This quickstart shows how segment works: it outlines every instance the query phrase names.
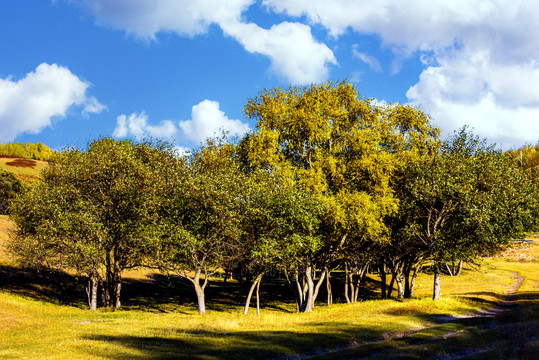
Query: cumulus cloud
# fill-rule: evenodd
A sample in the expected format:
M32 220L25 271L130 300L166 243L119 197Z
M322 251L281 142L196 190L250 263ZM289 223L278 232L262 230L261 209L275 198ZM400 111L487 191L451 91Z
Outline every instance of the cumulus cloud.
M223 29L224 33L240 42L248 52L270 57L272 71L296 84L304 84L327 79L329 65L337 63L333 53L326 45L315 40L311 33L310 27L304 24L284 22L273 26L269 29L263 29L256 24L242 22L242 14L253 4L255 0L232 0L228 1L214 0L136 0L78 0L77 2L95 16L99 23L118 29L122 29L140 38L154 39L158 32L172 32L182 36L193 36L206 33L211 24L217 24Z
M146 137L162 138L167 139L172 139L178 132L177 128L171 120L164 120L158 125L151 125L147 124L148 118L144 111L139 114L133 113L127 117L124 113L117 117L117 124L113 134L114 137L121 138L131 136L137 140L141 140Z
M221 110L218 102L209 100L205 100L192 107L192 119L176 122L168 120L161 121L158 125L151 125L148 121L148 117L145 112L138 113L133 113L128 116L124 114L117 117L117 121L113 136L118 138L131 137L140 140L146 137L162 138L170 140L175 140L181 138L193 143L199 143L207 138L212 137L220 132L221 130L227 132L231 135L242 135L250 130L249 125L238 120L228 118L225 113ZM179 153L185 153L188 149L184 147L177 147Z
M413 104L421 106L423 110L431 114L438 125L447 133L466 125L473 127L476 133L506 148L515 147L525 143L536 143L539 139L539 88L526 85L539 83L539 68L532 63L520 65L492 63L488 53L461 52L459 57L452 56L439 59L439 66L429 67L421 74L419 82L408 90L407 96Z
M71 72L68 68L54 64L41 63L34 71L27 74L24 78L15 81L10 77L0 80L0 126L2 130L0 134L0 141L13 141L19 134L26 133L36 134L52 124L54 117L65 117L68 110L74 106L82 107L82 114L98 113L104 110L105 106L101 104L93 97L86 96L87 90L91 85L87 82L82 80Z
M406 93L410 101L432 115L435 120L447 133L465 124L473 126L478 134L507 147L526 142L536 143L538 139L539 89L535 85L539 79L539 23L536 15L539 11L539 2L528 0L510 2L501 0L479 1L453 0L430 2L415 0L404 2L399 0L359 1L337 0L329 2L322 0L263 0L263 4L273 11L295 17L306 17L310 23L323 25L336 38L347 32L354 32L362 34L377 34L385 47L391 49L395 55L394 70L399 72L402 59L411 56L419 56L426 67L417 83ZM371 58L353 48L353 54L368 64Z
M285 77L296 84L306 84L312 82L324 81L328 76L328 64L336 64L336 60L332 51L324 44L317 42L312 36L310 27L305 24L284 22L273 26L269 29L264 29L253 23L246 24L237 22L230 24L223 24L224 32L237 39L245 48L248 52L266 55L271 59L271 66L274 72Z
M80 5L95 16L100 24L106 25L116 29L122 29L138 37L153 39L158 32L173 32L183 36L193 36L205 33L212 23L219 23L227 21L238 21L242 14L255 0L229 0L225 1L215 0L135 0L74 0Z
M192 119L178 122L183 133L190 141L198 142L202 141L217 134L222 130L228 132L232 135L241 135L249 131L249 125L240 121L240 120L229 119L224 112L220 110L218 101L205 100L192 107Z

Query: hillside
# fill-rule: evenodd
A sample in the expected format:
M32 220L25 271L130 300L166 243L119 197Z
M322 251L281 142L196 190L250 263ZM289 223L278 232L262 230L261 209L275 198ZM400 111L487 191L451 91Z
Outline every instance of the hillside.
M0 170L5 170L14 173L18 178L27 183L39 181L41 172L47 165L48 163L45 161L29 159L0 155Z

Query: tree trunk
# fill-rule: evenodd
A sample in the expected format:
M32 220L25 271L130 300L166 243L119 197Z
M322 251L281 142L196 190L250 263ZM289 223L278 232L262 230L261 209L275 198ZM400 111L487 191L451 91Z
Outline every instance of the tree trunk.
M262 278L262 276L261 275L257 283L256 290L256 301L257 315L260 315L260 295L259 291L260 285Z
M436 263L434 266L434 283L433 296L433 300L437 300L436 301L441 299L441 273L440 264Z
M99 282L98 278L92 276L88 281L87 289L88 301L90 309L91 310L96 310L97 308L97 297Z
M345 298L347 303L351 303L351 301L349 295L349 289L350 285L349 276L349 268L347 263L345 263Z
M396 279L397 285L398 297L399 299L403 299L404 297L404 288L403 283L404 279L404 275L402 271L400 271L397 275Z
M193 283L197 297L198 311L199 314L205 314L205 295L204 291L207 283L208 281L208 276L206 272L205 275L205 279L203 285L200 285L200 280L201 270L200 268L196 269L196 270L194 278L187 278Z
M459 260L458 267L458 268L456 272L455 276L459 276L461 273L463 265L463 260Z
M391 277L389 285L387 289L387 298L391 298L395 281L397 276L397 271L393 266L391 269Z
M325 270L327 274L326 281L327 299L327 304L330 305L331 305L333 300L332 293L331 285L330 280L330 272L329 268L325 267L327 268Z
M423 263L421 262L417 264L417 265L414 269L414 271L412 277L410 281L410 298L414 297L415 282L417 275L423 266Z
M122 281L121 272L119 264L115 260L114 266L113 283L114 309L119 309L121 306L121 289Z
M313 266L307 266L305 274L305 276L307 283L307 294L306 305L304 310L305 312L309 312L313 310L314 304L314 295Z
M251 298L254 291L257 286L261 280L263 273L260 273L253 282L250 288L246 301L244 309L244 314L247 315L250 304ZM258 298L257 296L257 300L258 302Z
M385 267L384 265L380 265L379 268L379 272L381 279L381 298L383 299L387 298L386 283L386 276Z

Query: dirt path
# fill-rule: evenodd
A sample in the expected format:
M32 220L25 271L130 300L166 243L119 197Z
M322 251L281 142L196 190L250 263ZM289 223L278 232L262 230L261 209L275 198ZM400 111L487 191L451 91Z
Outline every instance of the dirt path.
M356 343L329 349L319 349L313 352L285 357L278 358L280 359L301 360L323 358L329 357L333 355L338 357L338 353L346 350L355 349L370 345L403 338L414 334L424 330L441 324L458 321L464 319L486 317L496 317L507 310L511 307L516 305L516 293L524 282L525 278L514 272L511 273L516 281L504 296L505 298L492 308L474 313L465 314L457 316L448 316L436 318L436 324L426 326L394 335L389 337L368 342ZM420 342L415 342L413 346L424 344L459 334L463 330L456 330L425 339ZM446 356L443 360L454 360L462 357L466 357L483 352L491 350L489 349L478 349L474 352L466 351L457 356L451 357ZM374 357L382 355L383 353L369 354L369 357ZM405 347L400 349L407 349Z

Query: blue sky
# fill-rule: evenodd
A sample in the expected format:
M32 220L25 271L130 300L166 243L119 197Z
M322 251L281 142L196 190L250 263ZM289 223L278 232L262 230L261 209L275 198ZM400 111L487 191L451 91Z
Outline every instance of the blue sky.
M346 79L354 83L362 96L382 102L409 103L427 112L446 135L466 124L481 136L508 149L537 143L539 135L539 4L535 1L468 1L332 0L3 0L0 5L0 142L19 141L42 142L55 149L67 146L84 146L89 140L102 136L141 139L148 136L164 138L183 148L190 149L221 128L241 134L256 126L245 118L242 106L263 89Z

